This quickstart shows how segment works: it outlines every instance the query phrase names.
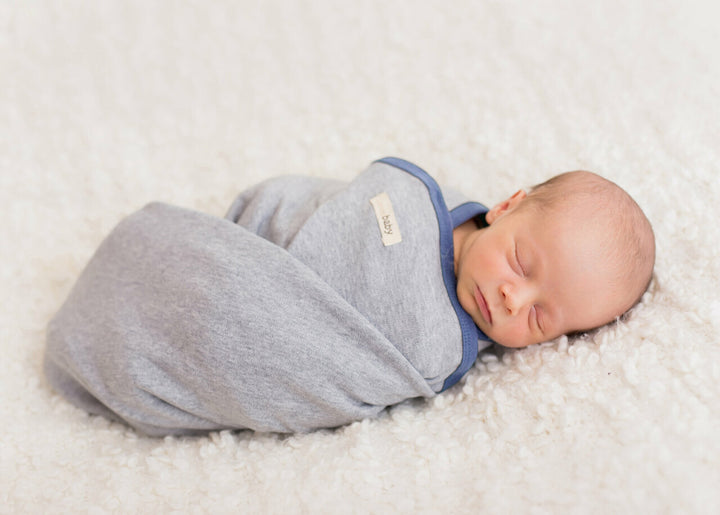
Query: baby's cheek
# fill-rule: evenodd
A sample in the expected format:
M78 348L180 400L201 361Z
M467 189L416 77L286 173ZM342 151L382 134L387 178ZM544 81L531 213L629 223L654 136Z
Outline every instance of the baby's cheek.
M503 328L502 334L497 337L496 341L507 347L516 348L521 348L536 342L531 341L531 335L528 329L517 323L512 323Z

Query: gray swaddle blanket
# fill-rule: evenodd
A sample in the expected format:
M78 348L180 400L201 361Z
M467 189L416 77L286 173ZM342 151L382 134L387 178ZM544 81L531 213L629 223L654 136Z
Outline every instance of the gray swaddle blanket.
M228 428L283 432L301 432L337 426L377 414L386 407L412 397L430 397L454 384L472 365L480 348L491 344L457 302L453 261L452 228L488 210L450 191L442 192L432 178L421 169L395 157L377 161L350 183L303 177L285 177L266 181L239 195L224 218L156 202L123 219L100 245L47 330L45 372L52 386L79 407L131 425L150 435L181 434Z

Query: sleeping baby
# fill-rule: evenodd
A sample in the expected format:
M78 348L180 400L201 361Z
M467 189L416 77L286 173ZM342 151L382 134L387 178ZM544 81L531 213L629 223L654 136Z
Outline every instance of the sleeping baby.
M519 348L567 334L588 331L617 319L639 301L651 278L656 244L650 223L630 196L613 183L589 172L571 172L554 177L527 193L520 191L491 209L438 186L424 170L399 158L378 160L351 182L292 176L268 180L238 195L224 219L155 201L121 221L102 242L48 328L45 373L53 388L84 410L128 424L149 435L194 434L227 428L288 433L330 428L376 415L389 406L413 397L431 397L453 386L472 366L480 350L494 343Z

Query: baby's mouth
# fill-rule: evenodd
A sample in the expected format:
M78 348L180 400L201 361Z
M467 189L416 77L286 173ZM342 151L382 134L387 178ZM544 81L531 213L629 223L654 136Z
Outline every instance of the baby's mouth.
M483 317L489 324L492 324L492 315L490 311L487 303L482 293L477 285L476 285L474 294L476 302Z

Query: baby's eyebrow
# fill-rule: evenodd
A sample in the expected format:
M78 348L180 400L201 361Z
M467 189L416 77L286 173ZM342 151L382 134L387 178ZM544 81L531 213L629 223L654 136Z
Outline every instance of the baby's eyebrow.
M532 269L532 272L537 273L542 270L545 270L545 261L539 250L539 245L531 235L526 235L522 240L522 257L524 261L524 265Z

